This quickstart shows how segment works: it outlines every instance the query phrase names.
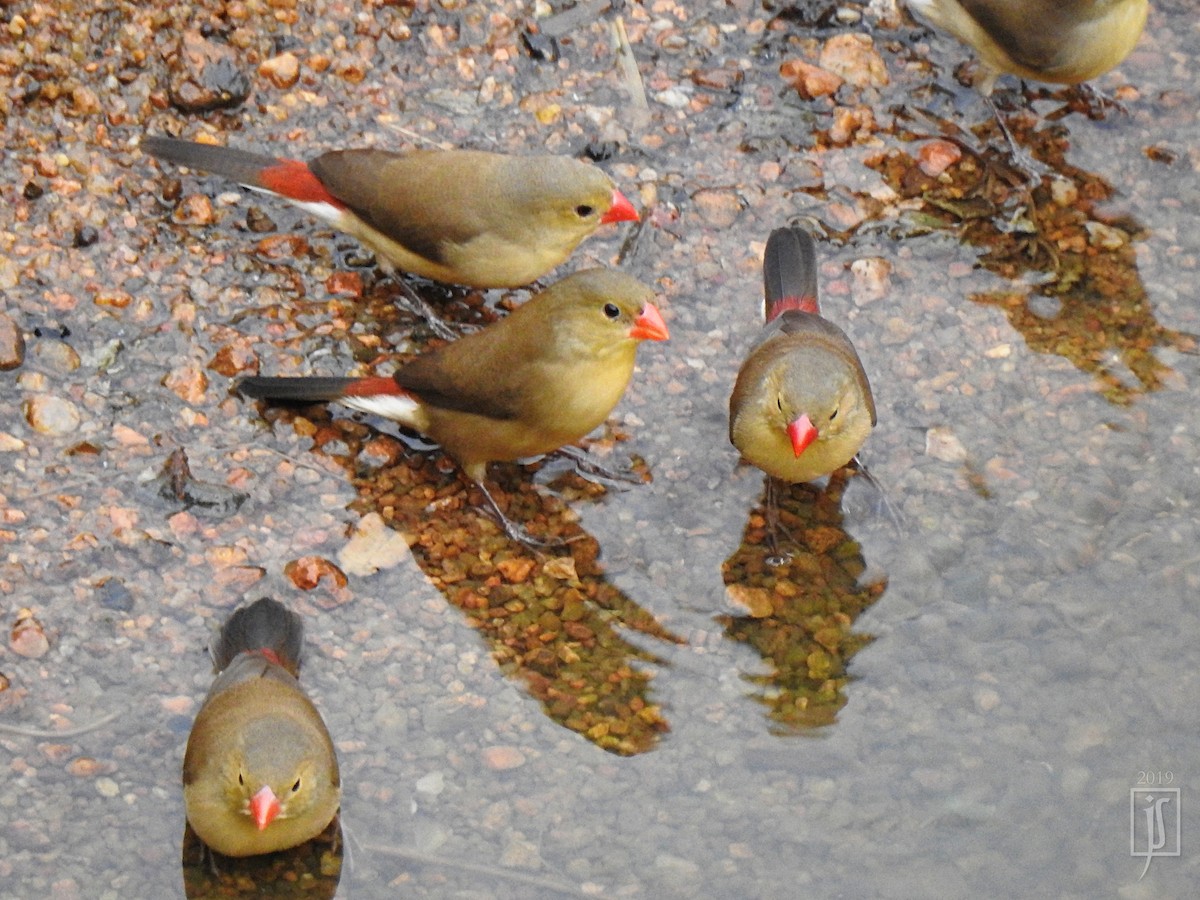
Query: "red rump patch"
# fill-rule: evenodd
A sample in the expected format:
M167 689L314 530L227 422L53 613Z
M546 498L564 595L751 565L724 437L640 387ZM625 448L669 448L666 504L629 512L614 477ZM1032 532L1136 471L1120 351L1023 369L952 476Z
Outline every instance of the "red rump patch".
M305 163L299 160L281 159L273 165L264 168L258 173L260 186L292 200L309 203L327 203L343 210L346 206L330 194Z
M373 376L356 380L345 388L343 396L349 396L368 397L381 395L404 396L408 393L399 386L393 377Z
M286 668L282 660L274 650L267 648L259 648L253 652L255 652L261 655L269 661L269 662L282 668Z
M786 311L794 310L817 315L821 314L816 296L806 295L799 297L788 296L781 298L773 303L768 311L766 320L770 322Z

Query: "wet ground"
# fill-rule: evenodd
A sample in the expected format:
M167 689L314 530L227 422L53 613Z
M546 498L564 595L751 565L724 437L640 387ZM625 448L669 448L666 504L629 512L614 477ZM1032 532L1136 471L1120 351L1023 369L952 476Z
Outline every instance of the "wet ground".
M1098 85L1125 107L1093 120L1075 93L1000 94L1010 126L1052 173L1028 191L977 97L954 78L963 50L880 5L634 4L619 9L640 77L620 69L608 3L583 4L578 20L546 19L550 6L288 2L142 6L7 3L0 12L5 223L0 224L0 345L21 361L0 375L0 615L0 897L170 897L245 894L438 897L1189 896L1197 879L1195 854L1146 859L1140 788L1181 790L1185 835L1197 772L1198 441L1195 271L1200 253L1195 13L1189 3L1156 3L1138 49ZM643 226L599 233L562 270L613 262L659 288L672 342L643 348L631 391L589 449L599 460L647 473L648 483L605 489L562 464L493 467L513 513L534 531L574 538L567 553L534 554L504 538L442 456L377 422L319 408L264 409L230 392L238 374L366 371L430 342L361 249L294 210L212 178L160 169L137 150L143 133L200 135L301 156L344 145L449 145L594 154L645 214ZM304 613L310 640L304 676L336 739L344 775L344 858L324 844L211 877L184 846L179 768L189 724L210 679L205 645L234 605L269 593ZM760 472L740 466L726 436L727 395L760 313L760 252L771 227L802 220L819 233L824 311L852 335L874 386L880 421L863 454L887 501L859 476L791 490L783 504L786 558L767 558ZM423 288L453 322L480 323L523 296ZM847 80L833 96L806 100L790 82L798 60L840 70Z

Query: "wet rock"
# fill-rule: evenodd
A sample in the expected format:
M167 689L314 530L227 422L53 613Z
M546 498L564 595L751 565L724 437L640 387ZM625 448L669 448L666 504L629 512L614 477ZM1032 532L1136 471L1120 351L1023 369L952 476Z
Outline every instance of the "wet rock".
M701 189L694 194L692 199L697 209L703 217L708 226L718 228L728 228L736 222L742 210L742 203L734 191L722 189Z
M525 764L527 758L517 747L501 745L485 748L482 752L482 756L485 766L494 771L502 771L517 768Z
M779 71L782 78L791 84L804 99L811 100L836 93L844 82L841 77L820 67L799 59L791 59L781 64Z
M944 172L952 165L960 160L962 156L962 151L957 145L951 142L942 140L934 140L922 145L917 154L918 166L924 174L930 177L936 177Z
M43 434L60 436L72 433L79 427L82 417L76 405L67 399L50 395L38 395L25 401L22 405L23 412L27 422L36 431Z
M128 612L133 608L134 600L132 593L119 578L107 578L95 586L95 596L103 607L122 612Z
M338 562L343 572L359 576L369 576L382 569L388 569L412 558L410 547L415 541L415 536L408 536L394 530L386 525L379 513L374 512L366 514L356 527L349 541L338 553Z
M879 257L870 257L856 260L851 265L851 273L853 277L852 287L855 304L860 306L868 304L883 298L889 293L892 267L888 261Z
M80 367L81 360L77 351L65 342L58 340L48 340L39 342L34 345L34 356L38 364L48 370L62 374L73 372Z
M889 81L886 65L877 51L872 40L868 35L856 33L843 33L830 38L822 48L818 61L821 68L836 75L855 87L879 87L887 85Z
M194 194L183 198L176 206L172 213L172 221L181 225L210 225L216 220L211 200L206 195Z
M347 585L346 575L338 566L326 559L314 556L306 556L288 562L285 566L284 573L296 587L305 590L310 590L318 586L323 579L329 579L337 589Z
M292 52L285 52L269 59L260 64L258 71L259 75L265 78L278 88L289 88L297 83L299 76L299 60Z
M45 655L49 649L49 641L45 634L42 624L33 614L31 610L24 608L18 611L16 619L10 632L9 645L11 650L21 656L28 658L39 658Z
M169 97L171 104L183 112L200 112L239 106L249 96L251 81L238 67L235 55L231 48L206 39L199 31L189 30L182 35L176 52L169 61L170 72Z
M25 341L22 331L11 317L4 313L0 313L0 370L12 370L22 365L25 357Z

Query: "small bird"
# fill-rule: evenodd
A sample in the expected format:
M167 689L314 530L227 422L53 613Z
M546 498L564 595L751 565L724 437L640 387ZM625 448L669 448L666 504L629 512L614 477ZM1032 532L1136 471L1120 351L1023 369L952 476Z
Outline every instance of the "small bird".
M877 421L870 385L858 355L845 332L820 315L817 297L815 245L810 235L798 226L773 230L767 242L764 259L765 311L766 323L740 369L730 400L730 440L745 459L773 477L791 483L807 482L828 474L852 461Z
M1009 73L1025 79L1062 84L1075 84L1088 81L1117 66L1130 53L1139 38L1147 18L1148 0L908 0L908 5L918 17L972 47L981 60L984 71L977 88L988 97L998 76Z
M652 300L653 290L632 277L608 268L587 269L558 281L494 324L419 356L386 377L246 377L237 384L239 392L254 398L307 402L332 401L400 422L438 442L480 489L510 536L527 544L539 544L505 516L485 484L486 468L491 461L508 461L548 453L581 438L604 421L621 398L632 375L638 342L668 340L668 328Z
M332 822L340 803L340 779L335 750L321 716L297 680L304 630L300 617L275 600L263 598L234 612L225 624L212 651L216 677L191 729L183 763L183 787L186 816L197 836L214 852L233 857L253 856L291 848L316 837Z
M237 149L147 135L141 148L162 160L227 177L251 189L279 196L362 242L391 267L441 282L479 288L513 288L530 284L566 260L580 242L605 223L638 220L638 213L601 169L565 156L517 156L474 150L418 150L400 153L369 149L330 151L307 162L266 156Z

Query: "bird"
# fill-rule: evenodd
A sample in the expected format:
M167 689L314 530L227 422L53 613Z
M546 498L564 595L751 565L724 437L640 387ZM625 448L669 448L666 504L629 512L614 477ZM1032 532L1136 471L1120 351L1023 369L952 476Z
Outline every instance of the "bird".
M320 714L297 680L303 641L303 623L299 616L277 601L265 597L235 611L225 623L211 651L217 674L189 733L182 773L186 817L194 832L209 849L228 857L255 856L295 847L319 835L332 821L340 806L340 782L336 751Z
M855 348L842 330L820 314L817 292L816 253L813 239L804 229L794 226L772 230L766 245L763 264L765 324L740 367L729 402L729 437L743 458L776 479L791 483L809 482L831 473L853 460L876 423L876 411L869 381Z
M1005 74L1036 81L1070 85L1089 81L1117 66L1132 51L1144 28L1148 10L1148 0L908 0L908 5L919 18L975 49L984 69L976 86L985 97L990 95L998 77Z
M578 440L603 422L624 394L633 372L637 347L642 340L663 341L669 338L668 328L652 299L655 291L634 277L613 269L592 267L559 280L493 324L427 352L402 365L391 376L349 377L246 377L236 387L243 395L266 400L310 402L336 401L348 407L392 419L438 442L478 487L510 537L535 547L542 544L506 517L485 483L488 463L543 455Z
M555 155L510 155L486 151L451 149L396 152L374 149L333 150L306 161L268 156L234 148L148 135L141 142L142 149L161 160L226 177L246 187L280 197L362 242L390 268L445 283L477 288L518 288L532 283L565 261L580 243L602 224L639 219L634 207L601 169L579 160Z

